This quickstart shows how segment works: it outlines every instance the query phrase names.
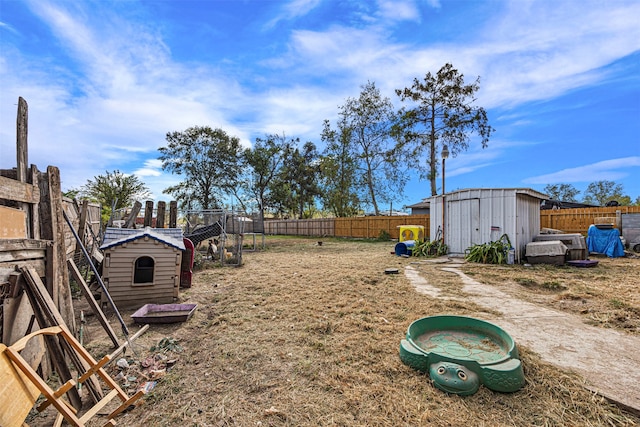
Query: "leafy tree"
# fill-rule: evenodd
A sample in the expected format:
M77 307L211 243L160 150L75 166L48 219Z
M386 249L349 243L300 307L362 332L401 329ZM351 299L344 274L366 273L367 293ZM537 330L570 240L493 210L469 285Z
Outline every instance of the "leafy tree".
M315 209L315 198L321 193L318 184L318 177L320 169L319 156L316 146L311 142L306 142L301 149L294 147L289 147L286 154L286 162L281 170L277 180L273 181L272 192L277 197L275 201L279 207L281 212L286 212L301 219L307 217L311 217Z
M613 181L602 180L590 183L585 191L584 203L602 205L600 206L605 206L607 202L616 201L621 205L629 205L631 201L630 197L623 194L623 187L621 184L617 184Z
M228 195L237 195L235 191L242 183L241 174L243 162L242 151L239 138L229 136L224 130L217 128L195 126L189 128L182 132L172 132L166 134L167 146L158 148L161 154L159 158L162 162L162 169L183 177L184 181L162 191L167 194L171 194L179 203L182 208L193 209L197 208L206 209L221 208L224 197Z
M570 184L550 184L544 187L543 192L547 194L551 199L556 200L568 202L577 202L576 196L581 192L572 185Z
M322 139L326 147L320 162L321 176L322 197L324 208L329 210L337 217L347 217L355 215L359 210L360 202L355 185L357 177L356 157L351 147L351 129L343 129L339 132L331 129L329 121L325 119Z
M247 164L251 169L248 188L250 194L257 204L261 219L264 219L264 212L269 202L271 185L276 178L284 162L285 155L291 147L297 143L297 140L292 139L288 141L284 135L271 134L266 136L266 139L257 138L253 147L244 151L244 157Z
M361 87L361 92L358 98L348 98L340 108L340 117L337 123L338 133L344 140L340 142L350 148L344 153L353 155L355 160L356 178L353 183L360 196L360 200L372 206L376 215L379 215L379 202L391 202L400 196L407 178L406 174L402 173L398 157L394 156L391 133L392 127L396 119L392 103L388 98L383 98L373 82L369 82ZM329 125L325 123L324 137L328 138L331 132Z
M90 180L78 191L77 195L99 203L101 204L101 215L105 224L114 210L118 210L130 206L136 201L140 201L150 196L148 189L143 182L141 182L137 176L124 174L117 169L112 172L105 171L105 175L99 175Z
M81 189L79 188L71 188L64 192L63 191L63 196L67 197L71 199L75 199L80 195L81 191Z
M620 206L628 206L632 205L632 201L630 196L626 195L625 195L618 197L613 200L617 201Z
M430 179L432 196L437 194L436 182L438 163L438 148L446 144L453 157L469 148L470 134L475 133L480 136L482 147L485 148L494 129L490 126L484 108L475 106L475 95L480 87L480 77L470 84L464 84L464 76L448 62L434 76L429 71L422 81L415 78L411 87L396 90L396 94L404 101L409 100L415 103L414 107L400 110L402 120L395 130L398 141L396 148L400 151L408 150L410 158L421 158L426 155L426 165L417 164L422 178Z

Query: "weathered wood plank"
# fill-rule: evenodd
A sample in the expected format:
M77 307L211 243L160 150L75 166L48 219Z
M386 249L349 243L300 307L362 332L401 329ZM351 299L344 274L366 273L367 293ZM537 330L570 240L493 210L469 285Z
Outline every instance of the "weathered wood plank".
M52 166L47 166L47 172L42 174L41 187L46 196L41 202L41 216L43 226L41 232L42 237L53 242L51 249L47 253L47 287L56 306L61 313L67 325L72 331L76 331L75 319L72 302L66 262L66 252L63 211L59 168Z
M47 241L28 239L9 239L7 240L0 240L0 245L2 248L0 251L0 282L6 281L11 273L15 271L17 264L27 264L33 266L41 277L45 277L45 268L46 250L52 243Z
M93 295L73 260L67 260L67 264L71 275L79 286L82 292L90 306L93 312L96 316L109 337L113 343L114 347L118 347L120 344L115 333L109 323L104 313L100 308L98 303L93 296Z
M6 251L28 249L40 249L45 250L49 246L51 246L52 242L47 240L25 239L0 239L0 246L2 251Z
M19 97L18 104L18 108L16 124L16 133L17 139L16 143L17 151L16 149L17 161L17 180L23 182L27 182L28 156L28 103L21 97Z
M65 327L64 323L44 285L35 271L30 266L23 266L19 269L24 275L27 285L26 292L32 307L40 328L44 328L58 324ZM54 337L50 336L46 336L45 341L55 368L62 383L63 383L73 378L69 368L65 360L63 351L58 340ZM82 408L82 402L77 389L71 388L67 394L72 405L77 409Z
M21 426L28 415L40 393L39 389L29 379L23 372L16 368L8 357L6 351L6 346L0 343L0 425L5 426Z
M88 214L88 200L85 199L82 204L82 208L79 208L80 212L78 230L78 235L84 242L86 247L85 232L86 234L86 225ZM75 246L74 259L81 259L82 255L82 250L79 243L74 240ZM77 204L74 204L78 209Z
M20 270L25 277L27 285L29 299L33 307L39 307L34 310L41 328L52 326L58 326L64 330L68 335L73 336L62 316L53 304L53 302L48 294L44 285L38 276L34 275L35 272L30 267L21 267ZM63 354L69 355L68 356L78 371L86 372L90 367L87 361L83 358L73 349L68 341L60 339L59 344L65 350ZM96 377L92 376L86 383L92 398L95 402L99 401L103 396L101 385ZM40 311L41 317L37 316ZM41 319L44 323L40 323ZM68 382L68 379L63 380Z
M164 228L165 226L165 218L166 202L160 200L157 204L156 223L156 228Z
M153 213L153 201L146 201L145 206L144 223L144 227L151 227L152 225Z
M26 260L30 260L44 258L46 257L46 250L42 249L22 249L20 250L9 250L0 252L0 263L15 262Z
M141 209L142 205L139 201L136 201L128 218L123 227L124 228L135 228L135 222L138 215Z
M4 282L8 281L10 275L15 272L16 266L16 262L9 262L7 263L0 263L0 282ZM19 265L29 265L35 269L42 278L45 274L45 261L43 257L42 259L26 260L21 260Z
M29 208L29 218L30 224L29 237L33 239L40 239L40 228L39 205L39 196L38 200L31 204ZM30 172L31 177L28 181L32 184L34 189L38 189L39 193L39 179L40 173L35 165L31 165Z
M38 188L32 184L26 183L0 176L0 199L10 200L27 203L35 203L39 201L40 197L40 192Z
M177 201L171 201L169 205L170 206L169 211L170 211L169 220L169 228L176 228L177 226L177 215L178 217Z
M5 298L3 305L3 333L2 342L8 345L11 345L26 335L34 331L39 329L37 325L33 325L31 329L28 327L32 324L33 310L26 295L23 294L13 298ZM22 353L22 357L33 369L37 369L46 350L42 336L29 342Z

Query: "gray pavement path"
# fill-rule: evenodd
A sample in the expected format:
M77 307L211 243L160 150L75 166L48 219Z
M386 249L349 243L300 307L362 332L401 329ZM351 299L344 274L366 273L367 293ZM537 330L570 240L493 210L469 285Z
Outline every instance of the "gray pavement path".
M640 338L624 334L611 329L603 329L584 324L580 317L520 300L499 290L493 286L480 283L469 277L457 268L460 264L450 263L443 263L440 269L459 275L464 285L465 300L470 300L482 306L502 313L502 317L490 320L510 334L518 344L523 344L540 355L542 359L564 369L573 370L582 376L590 389L640 415ZM415 268L410 265L405 268L405 274L418 292L437 298L461 299L448 297L442 294L439 288L430 284Z

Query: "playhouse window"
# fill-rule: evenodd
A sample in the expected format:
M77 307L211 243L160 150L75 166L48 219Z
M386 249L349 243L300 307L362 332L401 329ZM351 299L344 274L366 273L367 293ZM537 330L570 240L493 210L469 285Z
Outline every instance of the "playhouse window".
M153 284L154 270L155 263L153 258L147 256L143 256L136 259L135 263L134 280L134 284Z

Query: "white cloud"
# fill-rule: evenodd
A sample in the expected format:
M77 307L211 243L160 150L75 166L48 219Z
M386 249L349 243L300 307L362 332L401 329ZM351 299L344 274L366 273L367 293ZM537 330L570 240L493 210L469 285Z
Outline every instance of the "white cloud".
M153 176L158 176L162 175L162 161L158 159L149 159L144 162L143 167L134 171L132 175L136 175L140 177Z
M420 21L420 15L418 9L413 1L382 0L378 0L378 6L379 10L378 13L383 20L400 21Z
M8 31L14 34L14 35L18 35L19 33L10 25L4 22L0 21L0 31Z
M636 167L640 167L640 156L627 157L602 161L591 164L578 167L564 169L557 172L524 179L523 182L531 184L575 183L578 182L591 182L603 180L615 181L629 175L631 172L625 169Z
M591 2L556 2L551 8L549 2L522 2L507 3L509 7L504 15L487 23L486 32L475 46L465 52L475 58L478 65L477 72L483 79L483 99L488 100L489 105L512 105L533 100L548 99L598 81L605 77L600 68L640 49L640 28L637 18L640 14L640 2L615 2L616 7L611 7L613 3Z
M316 142L319 136L323 118L331 120L336 116L338 105L333 95L313 88L294 87L286 89L272 90L265 94L264 108L257 119L263 124L265 133L285 134L290 137L310 138Z
M282 6L282 7L278 15L273 18L266 23L263 28L267 30L271 29L277 25L280 21L287 20L292 20L306 15L318 6L323 0L291 0Z
M2 99L26 98L29 105L29 141L30 161L39 165L54 164L60 167L63 178L68 187L81 185L88 178L136 161L142 161L165 143L165 132L184 129L196 125L219 127L248 141L248 132L229 123L228 111L247 111L256 105L240 93L240 85L205 65L178 64L171 61L167 48L151 28L126 22L113 12L103 9L88 11L83 9L88 3L49 3L39 1L33 4L33 10L52 30L60 44L67 46L68 66L61 72L43 67L41 61L31 62L16 51L9 52L1 59L12 64L12 69L0 68L6 89ZM15 106L4 103L0 106L3 117L15 117ZM0 131L3 141L15 140L13 129L2 126ZM100 20L94 20L92 15L100 15ZM154 171L141 169L146 174ZM3 167L5 161L3 144Z
M639 1L597 2L508 2L495 4L495 16L477 31L464 36L466 28L460 28L461 36L453 40L400 42L402 25L425 21L420 2L383 0L367 4L366 17L359 4L353 14L361 20L352 27L338 25L343 19L312 27L295 27L286 40L272 39L273 57L261 60L259 73L249 74L257 65L248 63L244 77L219 65L177 62L162 35L159 23L127 20L127 16L100 6L123 3L48 2L41 0L31 2L33 12L51 29L57 45L65 46L64 58L39 58L35 62L15 49L4 49L0 61L0 77L3 81L1 141L14 141L15 101L22 95L30 104L30 162L40 165L57 164L68 185L79 186L88 178L128 163L131 171L168 187L176 178L163 175L149 157L157 157L155 150L165 144L165 132L183 130L196 124L220 127L249 146L253 137L271 132L318 141L323 119L333 119L346 98L357 96L360 85L373 80L384 95L400 105L392 90L406 86L429 71L435 72L446 62L450 62L470 79L482 76L479 104L485 107L510 107L536 100L546 100L608 77L601 68L640 49ZM448 160L447 176L455 176L495 164L501 157L499 145L492 139L490 149ZM283 20L295 20L325 6L320 0L299 0L287 2L271 22L272 26ZM531 179L567 181L564 176L579 178L575 168ZM612 179L623 168L611 167L584 170ZM12 26L2 21L0 31L18 33ZM2 162L12 158L3 142ZM441 8L437 0L426 1L431 8ZM453 24L464 27L464 20Z
M436 72L445 62L450 62L464 74L469 81L481 76L480 102L487 108L499 106L511 107L527 102L553 98L574 89L599 82L607 77L601 68L640 49L640 28L637 24L637 18L640 14L640 3L619 3L617 8L598 2L587 3L561 2L551 8L547 2L517 2L508 4L509 8L501 15L487 23L480 34L470 34L467 39L441 43L410 44L393 42L393 22L378 21L371 25L359 28L346 27L334 25L323 31L299 30L292 33L293 56L287 56L283 63L307 64L307 69L317 73L341 73L345 78L362 83L369 79L384 82L391 88L403 87L415 77L421 78L427 71ZM389 3L381 2L381 13L390 8ZM402 2L393 5L410 4Z

